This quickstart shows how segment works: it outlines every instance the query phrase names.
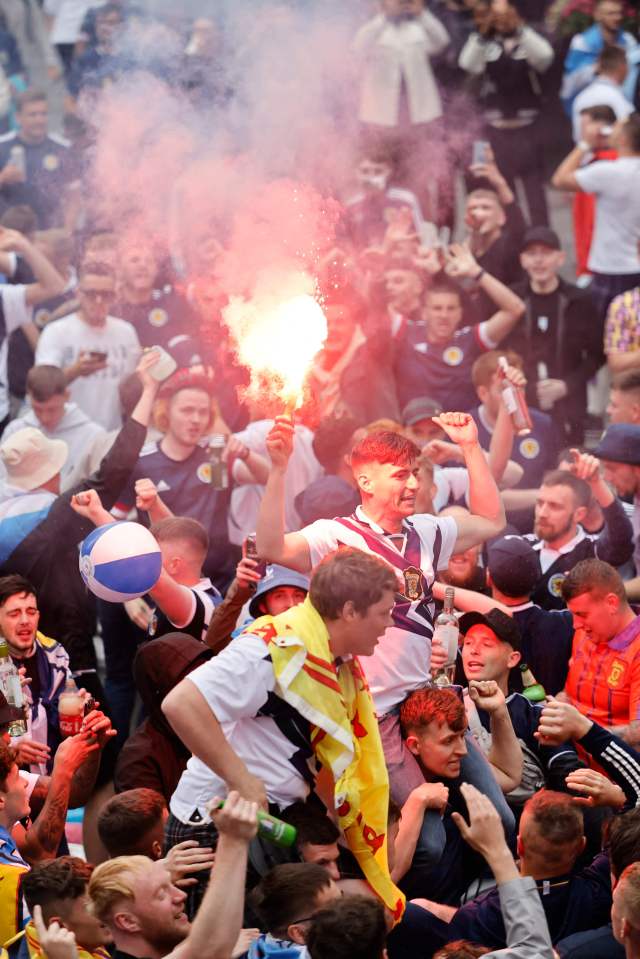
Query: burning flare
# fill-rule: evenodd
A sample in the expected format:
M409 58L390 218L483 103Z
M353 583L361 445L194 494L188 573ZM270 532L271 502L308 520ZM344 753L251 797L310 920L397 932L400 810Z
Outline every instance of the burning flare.
M322 347L327 335L326 317L314 296L314 282L307 274L291 272L284 275L270 275L259 283L252 299L246 300L240 297L232 297L223 312L224 319L234 337L239 362L250 370L251 382L249 391L258 394L266 387L272 395L279 396L290 413L301 403L304 383L314 358Z

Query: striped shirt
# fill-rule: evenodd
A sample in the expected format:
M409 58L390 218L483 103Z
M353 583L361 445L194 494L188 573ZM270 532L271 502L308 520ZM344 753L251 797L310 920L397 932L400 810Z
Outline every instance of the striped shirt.
M372 655L361 660L378 714L383 715L402 702L411 691L424 685L430 678L429 670L434 608L431 589L437 571L447 568L457 537L457 525L452 517L437 518L428 514L417 514L403 521L401 538L398 542L370 519L359 505L352 517L329 520L322 519L300 530L309 545L312 566L341 546L350 546L382 557L396 568L405 581L404 593L398 592L393 612L394 625L387 629Z
M640 616L637 616L625 629L606 644L596 645L586 637L581 630L576 630L565 690L570 699L587 717L604 726L621 726L640 719Z

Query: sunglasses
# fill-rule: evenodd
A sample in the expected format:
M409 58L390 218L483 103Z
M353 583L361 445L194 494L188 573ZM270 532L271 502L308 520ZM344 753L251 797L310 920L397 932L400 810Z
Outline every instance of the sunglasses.
M94 301L101 300L112 300L115 296L115 291L103 291L88 289L80 289L79 292L82 296Z

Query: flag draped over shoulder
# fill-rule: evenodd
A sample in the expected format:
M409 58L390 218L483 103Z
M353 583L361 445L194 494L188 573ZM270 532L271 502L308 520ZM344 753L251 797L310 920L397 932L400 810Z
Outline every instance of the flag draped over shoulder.
M389 786L383 751L372 699L362 669L356 657L338 664L334 661L329 644L329 634L321 617L308 599L276 617L262 616L245 631L263 639L269 648L279 695L312 724L311 742L317 761L332 773L336 814L349 846L371 887L398 920L404 911L404 896L391 880L387 859L387 829Z

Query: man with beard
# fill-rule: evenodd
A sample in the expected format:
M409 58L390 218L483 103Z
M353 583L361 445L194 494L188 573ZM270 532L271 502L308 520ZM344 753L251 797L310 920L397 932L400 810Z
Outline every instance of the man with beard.
M172 883L165 862L161 860L154 862L144 856L121 856L101 864L93 871L88 890L94 913L112 934L115 947L112 959L162 959L182 945L186 955L206 955L208 959L224 959L234 953L241 926L249 842L257 832L257 805L241 798L237 792L230 792L222 809L212 812L211 816L220 835L216 855L216 868L198 916L191 927L183 907L187 895Z
M581 560L596 557L615 566L620 566L629 560L633 552L633 530L621 504L608 487L600 472L598 460L589 454L582 454L572 450L574 458L573 472L554 470L545 475L536 499L534 532L526 536L539 555L541 576L531 595L532 601L546 609L561 609L564 605L561 595L561 585L568 572ZM586 515L592 494L603 511L604 525L599 534L587 533L580 524Z

